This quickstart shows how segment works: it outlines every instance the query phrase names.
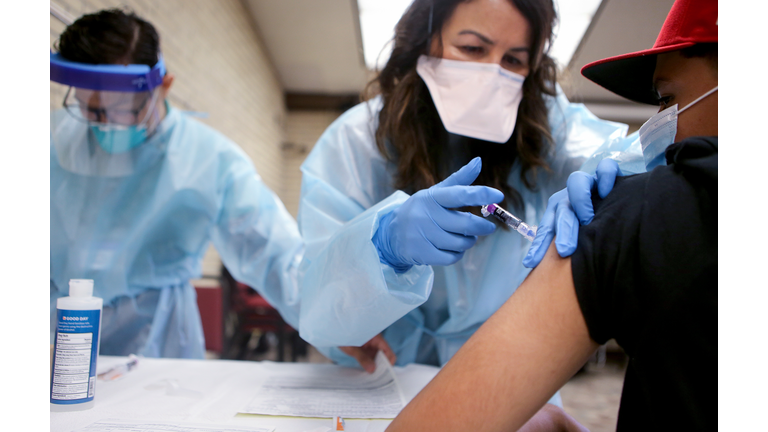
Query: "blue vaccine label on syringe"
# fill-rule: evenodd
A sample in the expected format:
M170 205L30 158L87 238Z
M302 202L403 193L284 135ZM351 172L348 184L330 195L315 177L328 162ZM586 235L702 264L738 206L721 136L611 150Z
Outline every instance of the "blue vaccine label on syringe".
M57 316L57 327L55 340L50 402L56 404L77 404L93 400L96 375L97 352L99 334L100 310L67 310L59 309Z
M481 206L481 214L485 217L492 215L505 224L520 234L529 241L534 241L536 235L537 227L535 226L530 226L506 210L495 204Z

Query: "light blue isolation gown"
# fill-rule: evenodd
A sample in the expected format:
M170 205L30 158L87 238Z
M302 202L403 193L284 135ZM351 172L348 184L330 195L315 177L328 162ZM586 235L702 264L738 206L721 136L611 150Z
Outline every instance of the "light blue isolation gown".
M294 220L274 193L264 184L247 156L237 145L215 130L190 118L176 109L170 109L153 136L136 149L120 154L106 154L95 142L87 124L76 120L63 110L51 112L50 207L50 275L51 339L54 334L56 299L68 295L68 281L73 278L94 280L94 295L104 300L100 353L106 355L141 354L148 357L204 358L204 338L194 289L188 281L201 276L201 261L211 239L225 264L235 278L257 289L292 326L297 326L299 301L296 275L303 251L303 244Z
M580 170L589 173L595 173L597 166L601 160L608 158L613 159L617 161L621 170L621 175L625 176L643 173L647 172L646 160L651 161L659 154L648 155L644 155L639 138L639 131L635 131L623 139L616 139L608 140L601 145L587 160L582 166ZM660 165L666 165L666 159L663 160ZM659 149L663 152L666 149Z
M374 141L381 102L380 97L356 106L345 113L325 131L302 166L303 177L298 222L306 244L306 252L299 272L301 290L300 335L337 363L353 366L357 361L339 351L338 346L360 346L381 332L397 356L397 364L420 363L444 365L476 330L507 300L530 272L521 265L531 243L514 231L498 229L491 235L479 238L475 246L466 251L462 259L451 266L414 266L402 275L380 262L376 248L371 240L381 217L401 205L410 195L392 188L396 167L381 155ZM579 168L602 143L625 140L627 125L599 120L581 104L570 104L559 88L557 97L548 97L550 127L555 141L554 152L547 156L552 175L538 169L538 191L528 190L521 182L519 160L514 163L507 182L522 195L526 212L520 215L527 223L538 224L550 196L565 187L568 176ZM466 161L458 161L457 168Z

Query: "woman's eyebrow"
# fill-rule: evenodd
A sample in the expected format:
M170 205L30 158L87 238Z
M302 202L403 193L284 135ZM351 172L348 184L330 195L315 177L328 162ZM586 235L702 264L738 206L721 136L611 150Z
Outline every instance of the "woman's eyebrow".
M495 42L486 36L476 31L467 29L459 32L459 35L467 34L471 34L477 37L484 43L490 45L495 45ZM526 47L520 46L522 47L514 47L507 50L507 52L523 52L528 53L530 47Z
M495 45L494 41L488 37L476 31L467 29L459 32L459 35L467 34L471 34L477 37L486 44L491 45ZM520 47L513 47L506 51L512 51L517 52L522 51L527 52L530 48L522 46Z
M459 35L466 34L470 34L474 35L480 39L485 43L490 45L494 45L496 43L495 42L486 36L476 31L466 29L468 30L463 30L458 33Z

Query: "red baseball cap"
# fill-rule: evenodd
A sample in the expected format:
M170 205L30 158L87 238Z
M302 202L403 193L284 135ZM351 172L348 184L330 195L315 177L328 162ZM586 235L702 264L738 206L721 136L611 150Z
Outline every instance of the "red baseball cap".
M666 19L653 48L596 61L586 65L580 70L583 76L610 91L628 99L642 103L657 105L658 99L653 87L652 80L658 54L683 49L699 43L718 43L718 0L676 0Z

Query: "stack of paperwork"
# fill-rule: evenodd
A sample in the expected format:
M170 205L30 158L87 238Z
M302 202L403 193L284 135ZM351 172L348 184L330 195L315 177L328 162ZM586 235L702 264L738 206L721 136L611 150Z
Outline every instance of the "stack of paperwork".
M376 358L376 371L372 374L356 369L342 368L331 365L315 365L315 368L304 371L278 372L269 377L256 392L256 396L250 402L241 412L253 414L304 417L329 417L340 416L345 418L378 419L393 419L404 407L406 402L394 371L385 356L380 351ZM327 369L319 374L317 368Z

